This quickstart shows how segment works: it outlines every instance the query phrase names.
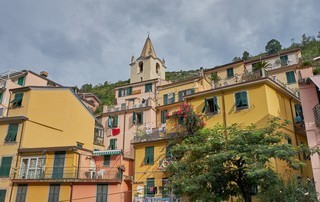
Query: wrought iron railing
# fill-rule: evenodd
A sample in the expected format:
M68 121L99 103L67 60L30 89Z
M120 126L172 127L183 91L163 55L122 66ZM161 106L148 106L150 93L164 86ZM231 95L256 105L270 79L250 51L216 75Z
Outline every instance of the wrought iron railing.
M318 105L315 105L314 109L313 107L314 118L316 126L320 126L320 104L316 104Z

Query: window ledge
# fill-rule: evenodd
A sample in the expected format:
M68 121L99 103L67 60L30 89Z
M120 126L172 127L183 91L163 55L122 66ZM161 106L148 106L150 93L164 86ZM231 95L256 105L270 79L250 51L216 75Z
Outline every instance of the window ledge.
M219 112L208 112L204 114L207 116L211 116L219 114Z
M240 107L236 107L236 111L239 111L245 109L249 109L249 107L247 106L244 106Z
M17 141L4 141L5 144L17 144ZM0 177L1 177L1 176L0 175Z

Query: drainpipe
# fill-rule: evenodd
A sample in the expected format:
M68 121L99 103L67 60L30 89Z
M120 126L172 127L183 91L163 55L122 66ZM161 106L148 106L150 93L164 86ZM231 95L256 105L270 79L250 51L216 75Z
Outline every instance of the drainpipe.
M70 189L70 194L69 201L72 202L73 195L72 197L73 193L73 184L71 182L70 186L71 190Z
M224 93L222 89L221 92L222 97L221 95L222 99L222 110L223 120L223 124L226 129L227 125L226 114L225 106L225 102ZM227 138L227 134L226 130L224 130L225 136L225 138Z
M20 138L18 148L19 150L21 147L22 141L24 128L25 122L22 122L22 126ZM11 187L9 201L11 201L13 192L14 183L11 183ZM16 159L15 168L17 169L19 157L19 153L17 151ZM13 179L17 178L16 177L16 172L14 172ZM9 108L7 111L7 116L8 114Z
M290 109L291 115L293 122L294 122L295 118L294 120L294 118L292 106L292 99L294 98L291 98L289 99L290 103ZM298 140L295 125L294 127L294 123L293 124L293 127L295 136L296 146L298 146ZM302 176L303 174L303 170L301 166L300 171ZM299 161L301 161L301 157L299 153L298 156Z
M125 133L126 129L125 130L126 126L126 118L127 108L124 112L124 117L123 132L123 152L125 149L125 137L126 137Z

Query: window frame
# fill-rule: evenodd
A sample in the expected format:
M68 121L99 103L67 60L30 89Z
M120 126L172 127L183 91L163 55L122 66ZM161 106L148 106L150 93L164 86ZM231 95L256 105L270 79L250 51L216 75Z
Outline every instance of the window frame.
M155 178L147 178L146 181L146 191L145 196L148 197L154 197L155 195L155 188L156 190L155 183ZM153 192L150 192L150 188L153 187Z
M26 198L28 186L27 184L19 184L18 186L16 198L16 202L25 202L26 200Z
M96 189L96 202L107 202L108 200L108 184L97 184Z
M289 59L288 55L283 55L281 56L280 57L280 62L281 66L284 66L288 65L289 61Z
M195 93L195 89L194 88L190 88L190 89L183 90L178 92L178 99L179 103L181 101L183 101L183 96L188 95L194 94Z
M109 141L109 150L116 150L117 148L117 138L111 138Z
M288 84L292 84L296 83L295 73L293 70L291 71L286 72L287 85Z
M110 167L111 157L111 155L104 155L103 158L103 166L105 166Z
M169 110L162 110L161 113L161 122L162 124L166 124L166 115L168 111Z
M231 78L234 77L234 69L235 68L231 67L226 69L227 77L227 78ZM231 74L232 72L232 76Z
M152 92L153 88L152 90L152 83L149 83L145 84L145 93L150 92Z
M134 125L142 125L144 120L143 119L143 111L139 112L133 112L133 116L132 121Z
M118 124L119 126L118 121L118 115L112 115L114 116L109 115L108 118L108 127L111 128L118 128Z
M14 99L11 101L10 102L11 107L14 108L22 107L22 103L24 94L22 93L15 93L14 95Z
M26 157L22 157L20 161L20 168L18 178L21 179L40 179L43 177L45 177L44 171L46 159L44 156L30 156ZM35 166L31 165L31 161L35 159L36 161ZM24 159L25 160L27 160L27 164L23 166Z
M24 86L25 82L25 76L22 76L18 78L17 83L18 85L23 86Z
M204 101L204 107L202 111L202 113L205 113L207 115L211 115L218 114L220 109L219 105L218 98L217 96L211 96L213 97L205 98ZM209 104L209 100L212 100L213 104L212 109L214 110L210 111L207 109L211 109L210 105Z
M250 103L249 98L249 94L247 90L242 90L244 91L239 91L234 93L234 99L235 107L235 111L239 111L245 109L249 109ZM239 94L240 93L245 93L246 95L246 102L247 102L245 106L239 106L238 108L237 103L237 94Z

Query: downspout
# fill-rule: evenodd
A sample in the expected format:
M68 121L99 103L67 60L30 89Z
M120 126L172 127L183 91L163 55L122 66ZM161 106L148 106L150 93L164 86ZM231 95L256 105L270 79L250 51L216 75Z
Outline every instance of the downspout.
M25 122L23 122L22 125L21 133L19 142L18 149L20 149L22 142L22 140L23 136L22 136L24 129ZM11 187L9 201L11 201L13 192L14 183L11 183ZM19 153L17 151L16 159L15 168L17 168L18 164L19 157ZM14 172L13 180L14 178L15 180L16 174L16 172ZM7 111L7 115L9 110L9 108Z
M70 189L71 187L70 194L69 201L72 202L72 200L73 196L72 198L73 192L73 183L70 183Z
M294 122L295 119L293 114L292 103L292 99L294 98L290 98L289 100L290 104L290 109L292 120ZM295 136L296 146L298 146L298 140L296 132L296 126L295 128L294 123L291 124L293 124L293 129ZM301 166L300 169L301 175L303 175L303 170ZM299 161L301 161L301 157L299 152L298 157Z
M221 90L222 104L222 109L223 121L223 125L226 130L227 125L226 114L225 105L225 101L224 94L223 90ZM227 132L225 129L224 132L225 138L227 138Z

